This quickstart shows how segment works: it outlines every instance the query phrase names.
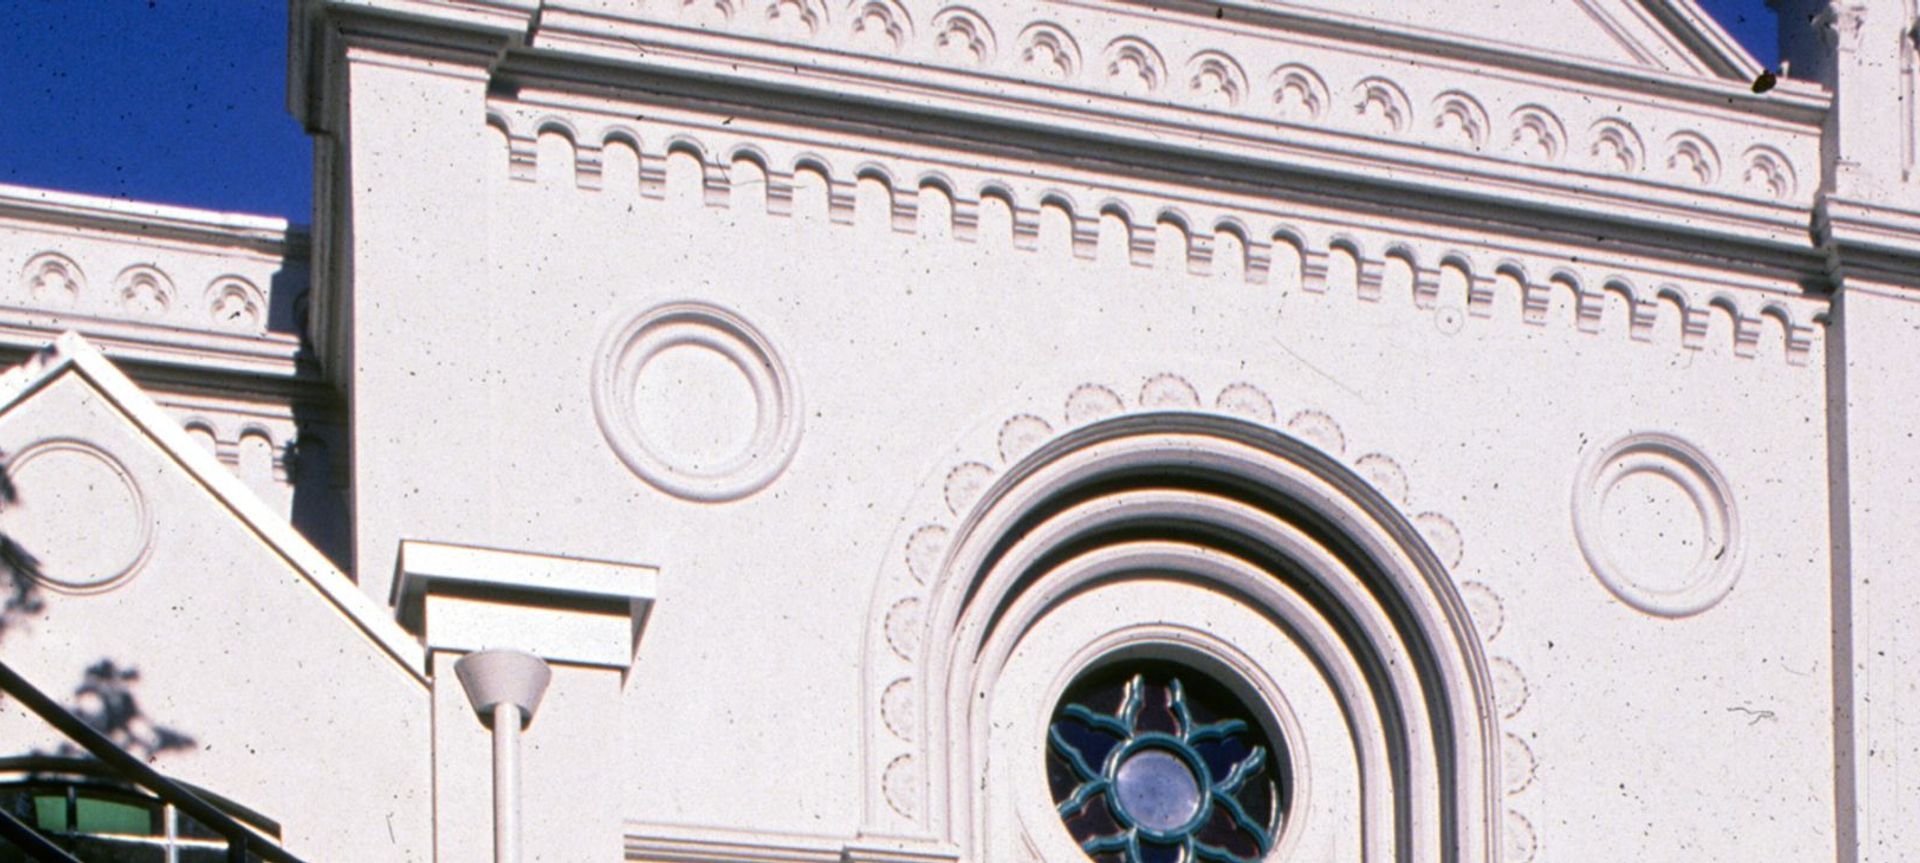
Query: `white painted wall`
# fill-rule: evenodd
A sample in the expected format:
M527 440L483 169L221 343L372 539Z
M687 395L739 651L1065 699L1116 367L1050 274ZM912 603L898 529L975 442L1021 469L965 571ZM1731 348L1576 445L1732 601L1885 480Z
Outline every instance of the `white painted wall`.
M1608 853L1646 859L1904 859L1912 798L1896 779L1914 749L1885 711L1901 702L1901 526L1913 458L1902 443L1912 289L1890 272L1915 257L1910 202L1862 193L1813 241L1805 235L1862 110L1805 81L1752 95L1744 57L1647 17L1562 49L1601 52L1545 64L1499 47L1538 27L1525 16L1480 21L1455 38L1389 27L1385 54L1337 15L1286 6L1283 25L1125 7L909 9L876 0L842 9L796 0L768 8L545 3L413 6L394 19L382 3L300 24L295 89L340 155L321 192L348 227L317 240L341 267L314 303L330 379L348 396L357 609L391 602L400 542L417 540L658 567L652 611L570 610L644 627L631 669L562 664L527 743L528 858L702 860L1075 859L1036 779L1038 727L1064 662L1105 627L1139 623L1207 629L1296 686L1303 733L1316 735L1316 819L1284 853L1358 853L1366 741L1342 740L1336 697L1313 688L1303 645L1230 593L1129 581L1072 598L1011 640L978 727L933 712L928 668L960 636L913 622L956 585L940 556L998 496L1100 419L1165 410L1236 418L1306 441L1384 498L1411 551L1437 560L1436 615L1458 623L1462 691L1485 696L1472 767L1493 777L1476 859L1538 860ZM56 601L7 649L36 680L64 680L115 643L142 638L142 704L217 748L169 757L166 767L286 821L291 844L321 859L485 859L487 731L441 671L455 654L388 656L359 612L294 574L234 589L275 569L260 543L156 448L62 382L0 415L0 449L63 429L111 452L157 491L154 555L124 588ZM948 722L977 732L985 792L948 809L925 743ZM257 681L241 711L192 695L178 668L200 681ZM361 710L333 714L288 695L345 682ZM317 810L282 769L355 784ZM400 794L388 847L365 801ZM529 577L526 595L482 598L537 607L563 592ZM228 740L273 752L274 770L227 754ZM215 616L155 614L178 593ZM1587 26L1641 5L1584 3ZM324 817L354 827L323 840Z

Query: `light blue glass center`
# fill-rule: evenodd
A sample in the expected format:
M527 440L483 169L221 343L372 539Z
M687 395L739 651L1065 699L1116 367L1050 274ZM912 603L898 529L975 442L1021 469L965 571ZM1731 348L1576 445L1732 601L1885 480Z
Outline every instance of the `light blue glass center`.
M1115 774L1114 793L1121 809L1139 826L1158 832L1172 831L1187 824L1197 815L1201 802L1199 782L1190 767L1179 757L1163 749L1144 748L1126 757Z

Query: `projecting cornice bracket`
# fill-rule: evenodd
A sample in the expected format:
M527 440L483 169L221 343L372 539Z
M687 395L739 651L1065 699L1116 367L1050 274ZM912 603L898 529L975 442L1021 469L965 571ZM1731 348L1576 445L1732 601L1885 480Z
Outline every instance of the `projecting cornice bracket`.
M1828 196L1821 199L1814 211L1813 231L1819 247L1826 252L1829 275L1835 285L1842 285L1846 279L1856 277L1920 290L1920 212Z
M444 57L450 54L472 55L490 69L512 48L525 46L538 24L542 0L461 0L439 3L416 0L292 0L289 11L289 46L287 76L287 108L311 132L328 132L327 83L340 35L349 35L412 47L423 55Z
M464 652L501 648L524 651L549 661L617 669L624 673L631 668L656 594L657 569L651 566L409 540L401 543L393 599L402 625L421 635L430 651Z

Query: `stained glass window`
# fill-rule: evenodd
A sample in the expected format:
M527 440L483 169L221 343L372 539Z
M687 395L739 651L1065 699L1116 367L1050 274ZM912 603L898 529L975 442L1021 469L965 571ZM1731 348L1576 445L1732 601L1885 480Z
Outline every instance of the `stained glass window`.
M1101 669L1075 682L1064 695L1049 728L1048 769L1051 792L1070 834L1097 863L1252 863L1270 851L1291 799L1290 767L1283 748L1275 747L1254 715L1224 685L1186 667L1164 662L1133 662Z

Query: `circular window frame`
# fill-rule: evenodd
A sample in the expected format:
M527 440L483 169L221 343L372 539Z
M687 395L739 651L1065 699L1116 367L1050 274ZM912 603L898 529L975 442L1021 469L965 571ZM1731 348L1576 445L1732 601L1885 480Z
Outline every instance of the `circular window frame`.
M619 458L642 480L676 497L703 502L727 502L750 496L771 484L791 462L799 444L803 411L794 373L766 335L735 312L708 302L681 300L656 304L625 319L626 323L608 332L597 352L592 377L592 398L597 424ZM701 347L722 355L744 376L753 392L755 419L746 446L719 465L699 470L677 462L643 434L632 395L648 362L666 350L683 346Z
M1229 641L1197 627L1165 622L1142 622L1116 628L1084 644L1061 665L1029 719L1037 745L1030 745L1028 778L1020 783L1019 808L1023 830L1043 847L1070 849L1074 856L1063 859L1091 860L1060 817L1049 787L1046 764L1047 732L1067 691L1081 679L1130 662L1145 661L1179 666L1205 677L1231 694L1271 745L1285 754L1288 785L1287 805L1279 814L1279 824L1263 860L1287 859L1306 833L1312 808L1312 785L1305 730L1279 684L1249 655ZM1045 826L1032 824L1026 816L1037 809L1049 813ZM1062 858L1042 853L1048 861Z

